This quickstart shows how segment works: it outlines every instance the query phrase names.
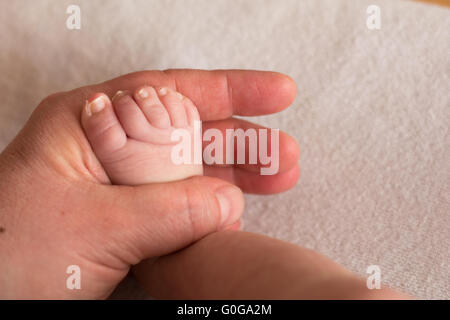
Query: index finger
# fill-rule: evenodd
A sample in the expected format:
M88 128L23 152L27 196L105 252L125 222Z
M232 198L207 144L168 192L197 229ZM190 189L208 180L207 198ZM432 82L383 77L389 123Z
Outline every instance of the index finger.
M162 71L141 71L122 76L89 88L112 95L119 90L132 90L139 86L145 85L158 86L168 86L180 92L191 99L197 107L203 121L225 119L233 115L252 116L276 113L288 107L294 101L297 91L296 84L291 78L283 74L275 72L246 70L215 70L211 71L201 70L178 69Z

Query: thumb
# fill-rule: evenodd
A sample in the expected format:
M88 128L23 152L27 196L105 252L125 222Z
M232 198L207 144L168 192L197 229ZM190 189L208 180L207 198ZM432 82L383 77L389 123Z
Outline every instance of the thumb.
M119 200L112 214L117 216L113 219L121 223L115 224L121 229L116 233L120 238L121 247L127 250L126 257L132 252L134 256L130 264L134 264L144 259L164 255L182 248L215 231L226 229L240 220L244 207L244 200L242 192L238 187L216 178L200 176L181 181L132 187L118 187L114 189L117 194L111 195Z

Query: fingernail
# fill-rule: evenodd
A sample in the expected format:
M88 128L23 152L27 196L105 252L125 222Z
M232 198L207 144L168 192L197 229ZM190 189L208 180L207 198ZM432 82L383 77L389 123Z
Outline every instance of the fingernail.
M223 228L223 230L231 230L235 231L238 230L242 230L243 223L242 220L238 220L238 221L234 223Z
M112 98L111 101L113 101L118 98L126 94L126 92L122 91L121 92L120 90L116 92Z
M183 99L183 95L181 93L177 92L176 95L178 99L182 100Z
M159 89L159 94L162 96L166 95L168 91L167 88L163 87Z
M138 98L144 99L148 97L149 95L149 93L147 89L145 88L143 88L139 90L137 94L140 97Z
M226 186L216 190L216 197L218 201L221 215L220 226L225 227L236 222L240 217L242 210L243 197L240 189L234 186Z
M103 110L106 105L104 100L102 96L97 97L97 98L90 102L88 101L86 101L85 110L86 108L86 113L90 116L95 113L97 113Z

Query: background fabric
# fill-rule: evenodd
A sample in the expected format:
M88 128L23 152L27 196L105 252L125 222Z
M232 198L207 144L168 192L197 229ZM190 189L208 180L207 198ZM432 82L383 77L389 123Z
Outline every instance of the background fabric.
M0 18L3 28L1 35L0 68L3 101L0 106L0 150L13 138L42 98L51 93L105 80L137 70L176 68L237 68L271 70L287 73L298 83L299 95L291 108L279 114L255 119L266 125L284 130L297 138L301 147L301 179L295 188L283 194L263 197L250 195L246 197L245 229L283 239L322 252L360 275L365 276L368 265L380 265L382 281L419 298L449 299L450 215L450 60L450 11L442 7L397 0L280 0L79 1L1 1ZM81 6L81 30L68 30L66 8L70 3ZM366 8L372 4L380 6L382 23L380 30L368 30ZM128 280L115 292L114 297L146 297L134 281Z

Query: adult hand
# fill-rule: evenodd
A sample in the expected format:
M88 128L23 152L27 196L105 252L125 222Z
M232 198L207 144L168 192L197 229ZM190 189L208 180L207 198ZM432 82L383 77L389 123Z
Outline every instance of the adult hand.
M243 300L254 299L259 300L278 299L411 299L406 295L395 291L384 285L379 289L373 291L367 287L367 280L354 274L335 262L317 252L284 241L253 233L227 230L210 234L186 248L168 255L139 264L133 271L140 283L153 298L160 299L212 299Z
M273 176L260 176L258 166L239 166L207 167L205 173L213 177L195 177L184 181L135 187L108 185L109 180L93 153L80 125L80 113L84 101L95 92L104 92L111 96L118 90L130 90L145 84L172 87L190 98L198 106L205 128L216 127L222 130L228 127L259 127L241 120L229 118L233 115L260 115L280 111L292 102L296 94L296 86L290 78L276 73L249 71L211 71L173 70L140 72L120 77L103 83L49 96L37 108L21 132L0 156L0 298L106 298L128 272L130 267L145 259L173 252L212 232L230 227L238 222L243 209L243 198L239 187L248 192L261 193L280 192L293 186L298 178L298 147L295 140L280 132L280 172ZM71 265L79 266L81 271L81 290L70 290L66 287L67 269Z

